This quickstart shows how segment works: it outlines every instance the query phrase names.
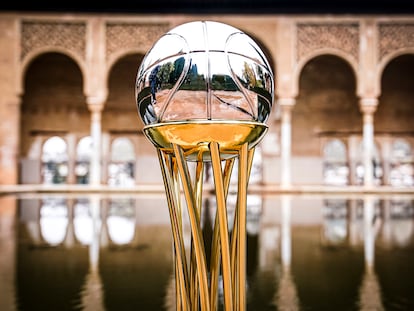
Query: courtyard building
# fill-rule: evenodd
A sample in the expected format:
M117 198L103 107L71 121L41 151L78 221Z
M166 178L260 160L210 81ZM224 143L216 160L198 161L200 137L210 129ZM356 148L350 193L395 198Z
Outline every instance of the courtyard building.
M138 68L144 56L161 35L176 26L193 20L213 20L234 26L252 37L266 53L275 77L275 90L274 106L268 121L268 133L256 149L251 182L263 186L276 185L287 188L296 185L388 187L414 187L414 15L381 15L263 14L259 15L227 14L218 15L111 13L93 14L0 12L0 116L0 185L34 184L99 185L130 187L141 185L159 185L163 183L156 152L143 133L143 124L138 115L135 94L135 81Z

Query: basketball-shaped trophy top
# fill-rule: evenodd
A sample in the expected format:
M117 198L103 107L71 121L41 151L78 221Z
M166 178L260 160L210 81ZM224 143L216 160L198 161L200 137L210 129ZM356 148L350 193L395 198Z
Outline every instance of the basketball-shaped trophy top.
M136 101L139 114L145 125L153 125L161 123L196 121L206 122L211 121L236 121L265 123L270 113L274 96L274 79L271 67L264 53L253 39L238 29L223 23L210 21L194 21L177 26L160 37L144 57L138 69L136 80Z

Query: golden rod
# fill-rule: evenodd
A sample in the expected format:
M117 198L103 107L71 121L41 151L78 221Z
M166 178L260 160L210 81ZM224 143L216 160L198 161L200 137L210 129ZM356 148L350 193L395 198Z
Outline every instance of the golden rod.
M157 150L164 183L168 186L166 188L166 193L170 215L173 236L175 255L177 264L175 266L176 272L176 276L178 279L180 294L180 300L176 305L182 304L182 310L189 310L188 283L188 276L187 274L185 252L181 223L177 216L178 215L175 202L175 198L172 190L174 187L173 182L169 173L172 174L171 170L168 170L168 166L163 155L161 150Z
M212 310L216 310L217 306L218 292L218 286L220 267L220 256L219 231L219 224L218 213L216 213L212 240L211 259L211 273L210 271L211 279L210 292L211 306ZM231 177L232 172L234 164L235 157L225 160L225 165L223 173L223 180L225 193L225 197L227 198Z
M245 310L246 306L245 292L246 288L246 221L247 199L248 173L248 143L241 145L239 160L239 167L238 174L239 172L238 185L238 202L236 210L238 218L237 221L238 226L237 227L237 259L238 268L237 275L238 275L237 284L239 287L237 291L238 293L238 306L237 310Z
M197 156L195 179L195 183L194 187L195 191L196 205L197 206L196 211L198 215L199 220L201 216L202 198L204 171L204 163L202 160L203 153L200 150L198 157ZM193 310L198 310L199 306L198 304L199 302L199 289L198 282L196 282L197 276L196 271L197 273L196 266L196 260L194 251L194 247L193 238L191 238L191 264L190 268L191 284L190 283L191 289L191 294L193 306Z
M210 306L207 276L207 272L205 254L205 250L200 225L200 221L196 209L196 204L187 165L181 147L175 144L172 144L177 163L178 168L182 182L184 194L186 199L192 235L194 242L194 246L198 278L200 289L200 302L202 311L210 311Z
M227 216L226 201L223 180L219 147L218 143L214 142L210 142L210 147L213 171L216 194L217 210L219 222L220 240L222 259L222 272L223 278L224 298L225 310L233 310L233 303L231 279L230 258L229 246L228 227Z
M240 286L240 280L238 270L240 261L238 252L239 248L239 239L241 238L245 239L246 231L241 237L239 231L239 224L241 212L239 208L240 178L240 172L239 172L238 181L238 195L236 203L236 210L234 220L230 251L231 249L231 261L232 281L235 286L233 293L233 298L235 302L236 310L244 310L240 305L240 300L244 307L243 296L240 296L240 290L244 294L244 290L239 288L238 283ZM246 185L246 192L244 196L247 198L247 181L249 180L253 159L255 148L251 148L248 152L247 159L247 168L243 169L240 164L245 159L241 159L239 154L239 171L242 170L242 171L247 173L246 178L247 178ZM243 214L246 215L246 210ZM240 149L239 153L242 151ZM247 202L245 205L247 206Z

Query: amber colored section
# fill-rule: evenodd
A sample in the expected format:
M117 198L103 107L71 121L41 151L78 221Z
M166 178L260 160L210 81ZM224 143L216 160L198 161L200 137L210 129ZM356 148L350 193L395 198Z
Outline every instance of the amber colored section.
M249 143L250 148L256 145L267 131L267 127L265 124L254 122L228 121L190 121L186 122L180 122L162 123L155 125L145 127L144 131L146 135L156 147L169 151L173 149L172 144L181 146L189 160L196 157L199 152L203 153L208 150L208 144L211 142L218 142L221 152L223 153L222 158L226 158L226 155L233 155L245 143ZM205 154L204 160L209 161L209 155Z

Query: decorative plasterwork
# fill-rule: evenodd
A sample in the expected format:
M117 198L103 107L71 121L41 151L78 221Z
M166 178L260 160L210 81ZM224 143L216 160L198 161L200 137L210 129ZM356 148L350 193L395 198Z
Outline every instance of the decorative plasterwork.
M85 50L86 44L85 40L86 30L86 24L77 22L60 22L38 21L34 22L22 22L21 47L21 60L31 51L44 48L51 47L64 48L62 49L69 50L78 55L81 59L85 59Z
M385 56L391 52L402 49L407 48L414 48L414 24L388 23L384 23L379 25L379 49L380 61Z
M337 49L342 51L349 55L357 61L359 53L359 25L355 23L338 24L322 23L301 23L297 25L297 59L299 60L316 51L322 49Z
M155 43L158 38L168 30L169 26L168 24L149 24L133 23L135 24L127 23L108 23L106 26L106 53L108 60L113 54L117 54L119 50L138 50L146 51Z

